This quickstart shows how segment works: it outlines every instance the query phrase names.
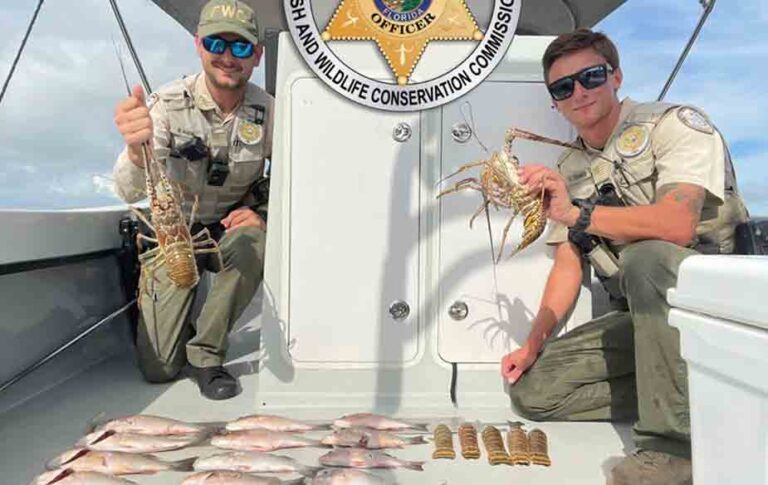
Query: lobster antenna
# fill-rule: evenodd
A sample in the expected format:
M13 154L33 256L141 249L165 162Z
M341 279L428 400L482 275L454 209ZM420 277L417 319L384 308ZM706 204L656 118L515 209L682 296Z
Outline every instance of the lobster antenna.
M127 92L128 96L132 95L130 84L128 80L122 56L118 46L113 35L112 40L120 67L122 76ZM142 151L145 173L149 183L154 184L154 181L152 177L152 170L149 166L150 155L149 142L142 143Z
M487 154L489 151L484 143L480 139L477 135L477 131L475 126L472 106L469 101L464 101L460 107L460 111L465 122L470 128L472 136L480 146ZM465 112L465 108L467 109Z
M122 75L127 92L130 97L131 91L129 83L125 69L125 66L118 46L115 40L114 36L112 36L112 41L120 67Z
M459 108L465 123L470 127L472 136L480 146L486 154L490 152L477 135L477 131L475 125L472 106L469 101L464 101ZM494 268L494 280L496 280L496 276L495 271L496 261L491 222L488 208L489 204L487 197L483 193L485 209L484 210L486 218L492 261Z

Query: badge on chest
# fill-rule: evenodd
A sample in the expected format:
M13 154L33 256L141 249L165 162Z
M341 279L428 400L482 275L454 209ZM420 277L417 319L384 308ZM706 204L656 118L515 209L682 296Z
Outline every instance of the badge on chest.
M263 134L263 128L261 124L257 124L253 122L245 120L242 120L238 128L237 134L240 141L247 145L253 145L257 144L262 140Z
M621 157L626 158L634 157L642 153L647 148L650 141L650 133L647 127L635 124L629 126L622 131L617 140L616 145L617 152Z

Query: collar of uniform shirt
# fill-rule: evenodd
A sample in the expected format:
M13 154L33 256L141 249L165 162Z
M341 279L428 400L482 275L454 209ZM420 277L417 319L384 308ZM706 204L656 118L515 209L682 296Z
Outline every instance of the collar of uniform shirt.
M233 118L243 105L242 101L229 113L223 113L212 97L206 83L204 74L202 72L197 74L194 84L193 95L196 107L203 111L208 111L212 110L216 112L217 116L224 122L228 121Z
M618 132L624 122L631 112L639 103L626 96L622 101L619 119L617 123L603 148L596 148L591 146L587 143L579 136L576 140L589 152L602 153L606 148L610 146L615 137L619 134Z

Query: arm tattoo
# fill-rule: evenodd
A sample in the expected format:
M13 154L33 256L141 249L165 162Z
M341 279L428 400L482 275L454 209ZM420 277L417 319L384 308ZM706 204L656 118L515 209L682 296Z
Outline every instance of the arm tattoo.
M665 199L671 199L676 203L685 206L689 214L698 222L700 218L702 207L703 209L705 194L704 189L694 184L678 183L666 184L658 190L656 200L659 202Z

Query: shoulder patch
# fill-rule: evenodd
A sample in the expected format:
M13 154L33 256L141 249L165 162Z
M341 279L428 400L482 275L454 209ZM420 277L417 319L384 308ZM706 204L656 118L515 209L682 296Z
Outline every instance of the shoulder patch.
M616 148L617 152L621 157L628 158L634 157L642 153L647 148L650 141L650 131L646 126L638 124L632 124L623 129L616 142Z
M687 126L697 131L708 134L714 133L714 128L705 115L693 108L689 107L682 107L677 111L677 115L681 122Z

